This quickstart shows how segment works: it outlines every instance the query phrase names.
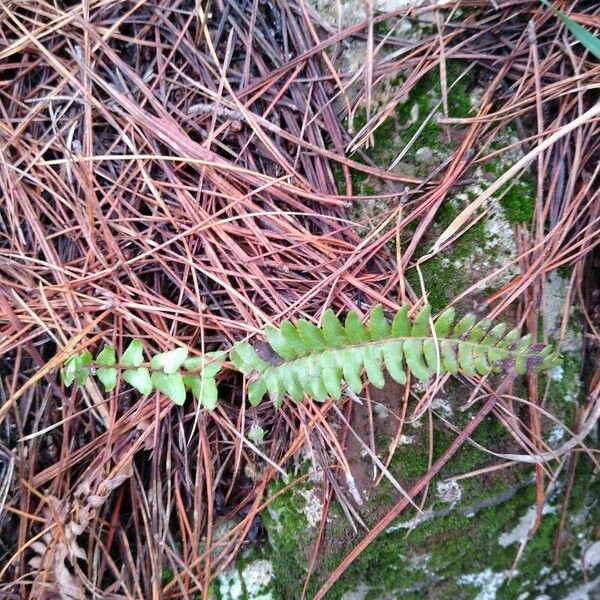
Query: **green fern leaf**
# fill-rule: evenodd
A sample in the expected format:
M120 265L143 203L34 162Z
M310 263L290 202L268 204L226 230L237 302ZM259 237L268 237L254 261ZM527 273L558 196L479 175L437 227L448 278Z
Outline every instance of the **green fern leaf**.
M103 385L106 393L110 392L116 387L118 379L118 370L112 366L116 364L116 356L115 349L109 345L104 345L103 349L99 353L96 358L96 364L99 365L96 371L96 375Z
M395 381L404 386L409 371L416 379L426 381L435 374L456 374L461 370L470 376L486 376L492 372L504 369L521 374L534 369L551 369L559 360L550 347L534 343L531 335L521 336L517 327L506 333L507 327L484 319L477 323L474 315L467 315L455 323L455 311L450 307L432 322L430 306L424 305L411 323L409 306L402 306L389 325L382 306L378 305L372 311L366 327L355 311L348 314L343 325L330 308L324 312L322 328L302 318L296 325L284 320L279 328L267 326L265 335L275 354L265 361L249 342L237 342L230 352L212 352L190 357L184 347L155 355L150 362L152 373L144 364L144 345L140 339L133 339L117 364L114 348L106 344L96 358L96 373L108 392L115 388L121 367L124 381L144 395L156 388L177 404L184 404L187 389L208 410L214 409L218 400L216 377L228 356L237 370L249 377L248 396L251 405L258 405L267 392L277 408L281 406L286 395L300 403L306 395L317 401L340 398L344 384L357 394L361 394L366 379L377 388L385 386L385 371ZM67 358L60 372L65 385L84 384L92 369L94 359L88 350Z
M201 356L194 356L186 359L183 364L184 369L188 372L197 372L201 373L202 377L209 378L214 378L222 368L223 364L225 360L226 354L222 352L208 352Z
M500 347L504 348L508 348L520 339L520 331L518 328L514 328L506 334L499 345Z
M298 330L289 321L285 320L280 325L280 329L284 340L295 353L298 357L306 355L310 351L306 344L300 337Z
M264 396L267 392L266 380L262 378L252 382L248 387L248 400L252 406L258 406L261 402Z
M292 363L294 370L295 374L302 389L306 393L310 395L311 393L311 378L309 370L310 366L311 357L310 356L304 357L297 360Z
M475 368L478 373L483 376L490 372L490 366L487 360L487 348L483 346L478 345L473 347L473 360Z
M489 346L487 350L488 359L491 364L496 364L500 362L509 358L509 352L505 349L494 346Z
M143 344L142 340L136 338L131 341L129 345L123 354L120 361L123 366L138 367L142 366L143 360Z
M445 339L441 339L440 344L441 358L443 370L455 376L459 371L459 365L456 356L454 347L452 343Z
M230 358L237 369L245 375L247 375L253 371L256 371L262 373L270 366L268 362L259 357L253 346L247 342L237 342L234 346L230 353Z
M424 339L423 342L423 351L426 363L428 367L432 372L437 373L441 372L441 361L439 355L439 341L436 345L436 340L432 339Z
M168 374L174 374L183 364L188 356L188 351L184 348L180 347L175 349L154 355L151 360L151 367L154 369L161 370Z
M65 362L63 367L61 370L61 377L63 384L67 387L71 386L74 381L77 370L80 364L80 358L78 354L74 354L68 358Z
M393 320L392 324L392 328L391 335L395 338L406 337L410 336L411 326L408 316L410 308L408 305L403 305L397 313Z
M327 346L327 345L324 339L323 333L318 327L304 319L300 319L297 324L297 328L298 334L304 345L307 350L304 354L308 354L309 351L320 352L324 350Z
M390 325L381 306L374 307L366 327L355 312L348 313L344 326L330 309L324 311L322 328L303 319L295 326L287 321L278 329L269 326L265 335L279 358L270 363L259 358L252 346L244 342L235 345L230 357L238 368L252 379L248 389L249 400L255 406L267 392L278 407L286 394L298 403L306 395L320 402L329 397L340 399L344 383L356 394L361 394L364 384L363 378L379 389L385 385L385 371L397 383L406 384L408 371L418 380L426 381L435 374L456 374L461 370L469 376L485 376L500 367L523 373L532 368L551 368L556 360L552 350L533 346L531 336L521 337L517 328L505 335L506 325L494 325L487 319L477 322L473 315L466 315L455 324L455 311L451 308L443 312L432 324L430 307L426 304L411 322L408 317L409 306L402 306Z
M147 368L142 367L135 369L129 369L124 371L122 375L124 381L125 381L143 395L147 395L151 393L154 387L150 374Z
M264 331L268 341L272 348L285 360L293 360L297 355L293 347L288 343L279 329L269 325L265 329Z
M465 342L458 344L458 360L461 370L465 372L469 376L474 376L476 372L472 351L473 347L471 343Z
M386 369L394 381L401 385L406 384L406 373L403 366L403 341L387 341L383 346L383 356Z
M362 390L363 384L360 375L362 369L363 361L361 348L349 348L342 350L342 368L345 381L347 382L351 389L356 394L360 394Z
M97 368L96 375L103 385L106 393L110 392L116 387L118 379L118 372L116 368Z
M186 397L186 393L182 375L178 372L172 373L167 373L155 371L151 375L151 381L158 390L166 396L174 403L178 405L183 405Z
M482 341L492 324L492 321L488 319L484 319L479 322L473 327L469 333L468 339L473 342L478 343Z
M182 379L185 388L190 390L193 396L199 401L202 406L208 410L212 410L216 407L218 399L218 390L214 378L210 377L202 377L198 375L194 375L192 376L183 376Z
M347 343L347 339L344 327L331 309L327 309L323 315L323 335L325 340L329 347L337 347L342 346Z
M387 338L390 334L390 327L385 317L382 305L377 305L373 310L369 320L368 328L372 341L381 340Z
M370 339L369 333L367 329L356 312L350 312L347 316L345 322L345 332L350 342L354 344L358 344L369 341Z
M116 355L114 347L107 344L104 344L103 348L96 358L96 364L104 366L114 366L116 363Z
M382 389L385 385L385 381L382 369L382 351L381 346L374 345L364 346L363 357L366 374L371 384L378 389Z
M68 387L75 381L78 385L83 386L85 383L89 374L89 367L92 361L92 354L87 350L82 353L73 355L64 363L64 368L60 370L63 383Z
M343 370L338 366L335 352L328 350L323 353L322 357L323 381L329 395L333 398L337 400L341 397L341 382L343 375Z
M461 318L455 326L453 332L453 337L459 338L469 331L474 325L476 320L475 316L472 314L468 314Z
M419 339L407 339L404 343L403 349L405 358L408 366L412 374L418 379L422 381L428 381L430 374L430 372L423 360L423 340Z
M321 361L319 355L314 355L307 358L308 366L308 370L310 381L309 394L316 400L323 403L328 397L328 393L323 378Z
M411 330L411 337L425 337L430 335L431 331L429 320L431 315L431 309L430 305L424 305L420 311L415 318L413 326Z
M300 403L304 397L304 391L302 386L299 381L294 367L294 363L289 363L284 365L277 371L281 379L282 385L295 402Z
M504 333L506 332L507 326L505 323L500 323L490 329L482 343L485 345L490 345L500 341L503 337Z
M264 371L264 376L268 392L271 399L275 404L280 406L286 391L281 380L278 370L273 367L270 367Z
M455 318L455 310L452 306L443 312L435 321L435 327L436 337L443 338L449 335L450 330Z

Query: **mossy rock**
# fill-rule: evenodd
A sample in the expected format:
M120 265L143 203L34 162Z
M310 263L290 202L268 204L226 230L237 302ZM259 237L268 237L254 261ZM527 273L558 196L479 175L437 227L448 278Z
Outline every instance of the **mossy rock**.
M478 598L521 599L546 595L550 598L564 598L584 582L580 559L596 540L599 509L596 499L600 488L600 481L590 480L591 464L586 456L579 456L570 508L562 536L562 549L559 560L554 559L564 480L557 482L547 502L537 531L527 540L528 533L536 516L532 465L518 464L465 479L453 479L471 471L497 464L499 460L467 443L432 482L422 516L411 512L401 516L365 550L325 596L333 600L405 598ZM277 497L265 520L270 542L260 551L273 565L273 599L297 598L306 578L309 560L319 528L305 517L306 499L301 490L313 489L313 483ZM366 532L354 533L339 507L334 505L328 516L325 535L306 597L310 598ZM400 446L391 464L391 472L405 488L427 470L429 441L427 422L420 427L407 427L408 442ZM365 489L369 498L360 512L368 526L373 526L399 498L399 494L385 479L380 486ZM495 418L489 416L477 430L472 441L498 452L516 451L511 438ZM456 385L436 411L446 411L443 418L463 426L473 413L457 414L456 409L461 401ZM439 457L453 440L454 434L434 420L433 460ZM560 380L550 384L550 403L557 402L566 389L578 389L577 381L568 381L576 369L571 365ZM390 437L389 418L375 417L379 456L385 457ZM367 484L367 478L361 479L359 471L372 472L371 462L348 449L359 488ZM359 429L364 415L357 411L352 426ZM373 402L390 401L382 397L373 391ZM586 575L593 579L596 564L591 565ZM562 417L566 418L570 408L563 402ZM454 411L449 416L447 403ZM520 554L511 577L511 570Z

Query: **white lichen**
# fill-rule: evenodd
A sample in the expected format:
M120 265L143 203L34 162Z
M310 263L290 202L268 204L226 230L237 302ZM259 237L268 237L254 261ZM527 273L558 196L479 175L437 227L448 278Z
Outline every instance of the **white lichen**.
M370 589L369 587L361 583L355 590L345 592L341 599L342 600L365 600L365 599L369 593Z
M557 425L549 432L547 440L549 445L553 447L557 445L564 438L565 434L565 429L559 425Z
M264 559L260 559L250 563L243 568L241 576L249 600L267 600L273 596L267 590L271 583L273 578L273 564L269 561Z
M299 493L305 500L305 505L302 511L310 527L317 527L320 523L322 519L322 501L312 489L302 489Z
M557 365L552 369L551 374L551 376L553 380L558 382L562 381L564 373L564 369L562 365Z
M599 542L595 542L586 548L582 556L581 563L584 570L589 570L594 568L600 564L600 540Z
M498 543L503 547L507 547L515 543L520 544L525 542L536 520L537 510L535 505L528 509L524 515L520 519L516 526L511 531L503 533L499 536ZM549 505L545 505L542 510L542 514L550 514L555 512L555 508Z
M234 568L231 568L220 574L217 579L217 584L220 596L224 600L237 600L243 597L243 589L242 580L238 571Z
M597 578L582 585L571 591L563 600L591 600L598 597L593 592L597 592L600 587L600 577Z
M272 521L273 526L268 529L270 535L272 529L276 534L280 534L282 530L282 526L281 513L270 505L269 505L267 509L269 516Z
M431 409L436 411L441 414L441 416L447 419L451 419L453 416L453 410L451 405L449 401L437 395L432 401L430 405Z
M272 592L269 589L272 583L273 577L273 564L268 560L260 559L251 562L244 566L241 570L234 566L222 573L217 577L216 584L221 600L273 600Z
M550 334L556 333L560 328L563 313L565 304L569 281L556 271L553 271L549 276L546 282L545 289L545 304L544 317L546 321L546 325Z
M480 588L480 591L474 600L496 600L498 591L502 585L509 577L508 572L495 572L488 568L479 573L470 574L464 575L459 578L460 583L467 585L472 585Z
M549 335L558 337L560 334L565 306L569 289L569 279L562 276L558 271L553 271L549 276L546 282L545 289L545 295L543 305L543 313L547 330ZM579 351L583 341L581 332L571 326L567 328L564 338L561 339L561 351ZM562 371L556 371L559 377L562 375Z
M334 2L330 0L309 0L309 4L332 26L338 26L347 27L365 20L366 16L366 3L362 0L338 0ZM374 0L372 4L374 12L386 12L395 11L407 6L416 5L420 3L415 0Z
M442 501L452 505L456 504L461 499L462 495L462 489L459 485L455 480L450 480L448 481L442 481L437 483L437 492L438 496Z
M379 402L373 402L373 408L374 412L377 418L384 420L389 418L389 414L390 412L388 408L383 404Z

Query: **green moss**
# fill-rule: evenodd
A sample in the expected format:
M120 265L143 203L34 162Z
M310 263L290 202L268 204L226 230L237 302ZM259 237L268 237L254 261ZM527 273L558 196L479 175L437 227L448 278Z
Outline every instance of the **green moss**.
M524 172L510 183L500 188L496 195L501 198L500 202L504 210L507 219L514 224L523 224L527 225L532 222L535 208L536 198L536 186L532 176L529 172ZM501 156L485 166L485 170L496 178L502 175L512 165L504 158ZM499 144L492 144L493 147Z
M373 31L375 36L383 37L390 33L392 29L391 30L390 24L388 20L383 20L374 24Z
M565 351L561 353L561 361L559 366L555 369L550 383L549 394L554 403L564 406L578 400L584 400L581 395L583 391L580 384L581 360L580 355L572 351Z
M504 548L497 542L503 533L511 531L535 502L535 485L526 485L510 498L495 505L482 508L472 517L465 514L467 508L483 498L494 497L515 482L520 482L532 472L522 467L490 473L483 484L481 479L461 480L463 499L452 512L420 523L413 530L397 526L416 516L412 511L402 515L363 552L337 582L327 596L327 600L340 600L347 591L367 588L366 597L378 600L387 594L401 598L422 598L425 593L434 598L475 598L481 590L463 577L469 574L482 573L488 569L495 573L508 572L517 555L517 544ZM274 598L295 598L304 581L308 556L298 548L312 548L313 536L307 536L307 526L294 493L288 492L273 503L277 519L270 516L265 519L272 545L265 550L274 564L275 580ZM523 593L544 585L549 573L565 570L567 581L552 588L551 597L562 597L576 575L571 566L573 543L567 544L563 558L556 566L552 563L558 511L543 517L539 530L528 543L512 581L505 581L498 593L498 599L515 600ZM364 534L353 535L339 508L330 512L322 551L308 594L313 594ZM467 444L431 484L427 510L440 510L448 508L435 501L436 482L442 478L480 467L490 461L489 456ZM407 483L406 474L420 475L426 467L426 453L421 446L402 447L391 466L396 476L405 476L401 483ZM574 492L577 496L577 508L586 509L592 494L598 494L598 484L589 481L589 463L578 467ZM370 502L366 516L371 527L399 498L394 489L380 506ZM478 442L488 444L502 432L494 419L483 422L476 434ZM439 456L453 439L453 434L435 429L434 455Z
M396 478L402 480L413 479L423 475L427 470L428 466L427 445L418 444L404 445L397 449L391 463L391 471Z
M469 229L453 244L442 254L438 254L420 265L428 295L430 303L435 313L449 305L451 300L473 283L472 276L465 267L465 263L471 258L486 236L484 221L480 221ZM416 250L415 258L419 258L427 253L436 238L445 230L464 207L464 203L449 197L441 206L431 227L426 243ZM407 272L406 276L413 289L420 293L421 286L417 269L413 268Z
M428 299L434 312L438 312L448 305L450 301L449 291L457 282L457 274L456 269L449 268L440 256L436 256L427 262L421 267L426 287L428 290ZM407 278L410 284L417 293L420 294L421 288L420 280L416 269L407 272ZM461 276L458 283L462 278Z
M530 224L533 219L536 201L536 184L530 172L526 171L514 178L509 184L503 185L495 195L501 197L500 201L508 220L514 224ZM485 165L484 170L496 179L502 175L521 157L510 151L496 157ZM510 127L490 143L490 150L500 150L510 142L511 137L517 137Z
M298 591L306 577L309 557L307 552L314 543L315 534L307 525L306 516L301 512L305 505L305 501L295 488L274 500L267 511L263 514L263 523L268 532L270 548L267 553L267 557L272 559L274 571L274 597L283 600L287 599L294 600L298 597ZM270 485L269 494L273 495L285 485L281 481Z
M406 102L400 104L396 107L395 116L398 129L395 136L389 131L388 144L394 143L398 138L406 145L422 126L442 96L439 71L433 71L424 76L421 80L411 91ZM448 103L448 116L452 118L459 118L468 116L472 110L470 99L470 91L473 85L473 78L470 73L458 80L464 69L464 64L460 61L449 61L447 65ZM408 152L405 160L419 165L416 154L419 148L427 147L434 151L441 156L446 156L452 149L434 114L428 121L419 134L418 140ZM418 119L411 123L415 104L418 108ZM395 147L395 153L399 153L399 148Z
M346 591L368 588L365 598L378 600L387 594L401 598L422 598L425 593L434 598L475 598L481 590L464 579L464 575L481 573L488 569L495 573L505 572L510 568L517 554L517 544L504 548L497 543L501 534L512 530L522 517L535 502L535 486L522 483L531 475L531 469L521 465L491 473L484 478L473 478L459 481L464 496L451 513L446 515L448 505L436 499L436 482L456 474L462 474L495 462L491 456L467 443L431 483L427 510L439 511L440 516L420 523L412 530L397 526L414 517L414 511L403 514L361 554L335 585L327 596L328 600L340 600ZM545 583L540 571L545 568L555 572L568 567L569 556L557 566L551 563L558 513L544 515L539 531L528 544L513 580L504 582L497 597L515 600L522 593ZM323 546L324 550L310 590L316 590L364 534L353 535L340 511L331 510ZM428 442L424 428L417 430L421 439L418 443L400 446L389 468L405 487L426 471ZM292 597L285 589L306 572L297 561L298 553L291 550L305 545L305 525L299 527L295 516L291 522L291 531L298 531L298 537L279 546L276 572L286 574L277 597ZM399 497L397 491L385 480L373 494L364 517L372 527ZM473 436L474 441L493 449L509 437L498 421L490 417L482 423ZM483 499L494 498L513 485L517 486L514 495L494 506L482 507L473 517L465 514L467 509ZM434 429L434 459L442 454L456 435L436 425ZM585 506L589 492L589 465L579 470L575 491L581 506ZM471 416L467 413L455 418L461 427ZM389 438L381 437L385 446L382 450L386 451ZM279 501L294 506L293 498Z
M506 191L500 202L505 211L506 216L509 221L514 224L528 224L532 222L535 206L535 186L529 185L524 181L528 178L525 175Z
M366 588L366 598L377 600L386 596L421 599L425 593L434 598L474 598L482 591L464 576L485 572L504 573L510 569L519 551L516 544L504 548L499 543L500 535L512 530L535 502L535 486L527 483L532 473L531 466L519 465L460 481L463 497L449 514L447 504L436 497L436 482L494 464L498 460L472 445L466 444L431 482L426 509L441 515L419 523L412 530L406 527L407 521L415 517L414 511L406 511L360 555L328 593L327 600L340 600L347 591ZM551 588L560 598L576 574L569 571L573 545L567 545L563 558L557 566L552 563L558 513L544 515L539 531L529 542L513 579L504 581L497 598L515 600L524 592L545 584L548 575L561 569L568 573L568 582ZM307 542L305 521L299 513L300 503L289 493L277 501L278 523L284 525L287 533L281 537L280 528L275 535L275 571L279 580L276 597L287 598L302 585L306 570L306 554L298 553L297 548L312 547L312 538ZM310 585L308 597L319 587L364 534L353 535L340 509L334 504L330 513L318 568ZM427 470L429 441L427 428L423 427L410 432L417 442L399 447L389 467L393 474L406 488ZM399 498L397 490L385 479L377 490L370 490L371 500L362 515L368 526L372 528ZM496 419L490 417L484 420L472 436L474 441L488 448L502 451L502 444L510 451L511 438ZM583 509L588 506L590 494L589 464L579 468L574 489L578 502L572 506ZM432 459L438 458L453 441L456 435L435 421ZM574 386L568 379L577 375L575 356L568 358L562 380L552 384L551 397L563 394ZM461 428L470 420L472 413L455 413L452 421ZM379 454L385 455L391 438L380 434L377 438ZM446 391L455 404L461 397L461 386L451 384ZM495 500L497 504L485 507L481 501ZM474 516L467 513L473 506L480 506ZM267 521L270 533L274 522ZM291 511L287 520L285 506ZM506 490L512 490L511 494L504 498Z
M416 133L435 106L441 95L440 76L438 70L425 75L419 83L412 88L405 102L399 103L395 110L373 133L374 144L365 151L367 157L380 167L385 169L391 164ZM417 141L406 154L404 162L413 164L417 175L426 175L431 168L427 165L421 165L416 152L421 148L427 147L440 159L448 155L452 148L445 138L434 114L428 121L420 133ZM467 73L448 93L448 102L449 116L458 118L468 116L472 109L469 97L469 92L473 85L473 76ZM354 192L363 195L375 194L374 185L365 183L371 178L359 170L352 170L351 175ZM449 89L464 70L464 63L460 61L447 61L447 80ZM353 131L360 131L366 123L366 112L363 107L357 111L353 119ZM334 176L340 190L347 192L342 167L337 163L334 167ZM399 88L405 79L404 75L398 74L388 84L394 88ZM362 163L361 154L357 153L349 157ZM415 120L412 113L418 107L418 116Z

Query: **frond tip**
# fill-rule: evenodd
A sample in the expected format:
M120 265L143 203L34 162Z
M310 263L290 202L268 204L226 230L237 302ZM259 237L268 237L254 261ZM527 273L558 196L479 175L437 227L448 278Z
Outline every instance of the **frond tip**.
M227 353L220 351L190 357L186 348L180 347L152 356L149 364L144 362L144 344L142 340L134 338L123 353L118 363L115 349L108 344L103 347L94 361L91 353L87 350L69 357L61 370L62 381L67 387L76 382L80 386L84 385L90 374L95 374L104 386L106 392L113 391L117 385L119 376L142 395L149 395L155 388L177 405L182 405L185 401L188 390L208 410L214 409L218 400L218 393L215 377L221 369Z
M278 328L268 327L264 332L272 349L281 358L276 365L263 360L249 343L241 342L235 345L230 355L235 367L251 379L248 391L249 402L257 406L267 392L278 406L286 393L296 402L302 401L305 394L321 402L328 397L340 399L343 381L357 394L362 391L364 377L377 388L384 387L384 370L399 384L407 383L407 370L418 380L426 381L435 374L455 374L461 371L468 375L487 375L493 371L512 371L519 375L533 369L547 369L553 367L557 360L550 347L532 343L531 335L521 336L519 329L508 330L505 324L494 325L488 318L477 322L473 315L467 315L455 323L455 309L449 308L433 321L430 307L426 304L411 322L408 316L410 306L402 306L390 324L382 308L379 304L374 309L367 324L363 324L356 312L349 312L343 325L330 308L325 311L321 328L303 319L295 324L284 320Z

